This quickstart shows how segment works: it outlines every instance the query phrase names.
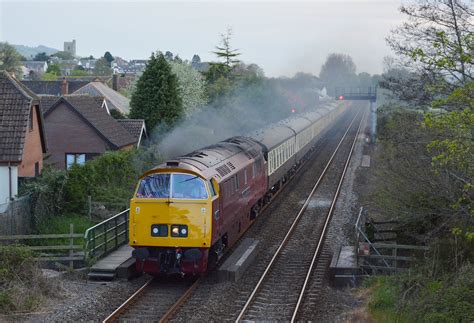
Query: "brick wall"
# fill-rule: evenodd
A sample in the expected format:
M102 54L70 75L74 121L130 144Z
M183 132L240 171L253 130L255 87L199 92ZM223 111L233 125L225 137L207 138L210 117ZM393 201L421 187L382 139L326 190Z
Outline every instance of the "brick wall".
M53 164L56 168L65 169L66 164L65 153L102 154L109 149L107 144L93 128L86 123L86 121L73 111L64 103L61 103L45 117L45 128L48 145L48 158L44 161L49 164Z
M18 168L18 177L35 177L35 164L38 163L40 173L43 166L43 149L42 149L40 129L38 121L37 108L33 108L33 128L31 129L28 127L26 131L24 148L23 151L22 161Z

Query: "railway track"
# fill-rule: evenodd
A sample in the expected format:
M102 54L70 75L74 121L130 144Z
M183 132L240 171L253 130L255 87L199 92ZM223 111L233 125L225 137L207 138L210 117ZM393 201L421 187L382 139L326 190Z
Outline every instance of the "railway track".
M169 318L174 314L180 304L186 300L192 292L200 283L200 278L192 282L184 280L180 277L173 280L162 280L155 278L150 279L103 321L103 323L120 322L168 322Z
M300 318L298 313L302 305L306 302L311 303L319 287L321 289L327 267L320 264L328 264L330 257L330 251L323 250L326 234L342 183L359 133L365 117L365 112L361 117L359 112L351 123L310 193L306 199L289 229L244 305L237 316L236 323L244 320L257 321L262 320L295 321ZM356 118L359 122L355 123Z

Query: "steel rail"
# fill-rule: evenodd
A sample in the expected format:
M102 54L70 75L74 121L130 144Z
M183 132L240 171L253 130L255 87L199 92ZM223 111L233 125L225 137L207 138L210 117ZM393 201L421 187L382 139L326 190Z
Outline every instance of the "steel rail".
M322 180L326 174L328 169L332 163L335 156L347 135L353 124L360 112L359 110L356 115L352 120L329 160L311 191L305 202L300 210L297 215L288 231L266 268L256 285L244 306L238 316L235 322L241 322L248 308L254 299L256 294L259 290L262 284L279 255L291 236L302 215L306 209L309 204L311 199L319 185Z
M107 318L103 320L103 323L108 323L117 321L124 312L134 304L143 294L154 280L154 278L151 278L113 312ZM168 310L162 317L159 321L160 323L164 322L168 322L182 304L189 298L191 294L198 286L202 279L202 277L194 282L184 293Z
M335 208L348 167L358 138L360 133L361 128L366 116L366 111L361 120L359 125L350 150L347 158L335 193L332 201L331 206L319 238L317 246L314 252L310 267L307 272L304 283L301 289L298 300L291 319L291 323L294 323L303 299L306 289L308 283L311 277L314 265L316 264L316 261L321 251L332 216Z
M202 279L202 277L199 278L199 279L195 281L177 301L172 305L159 321L159 323L167 323L177 311L187 300L191 295L193 291L197 288L200 283Z
M155 279L151 278L141 287L133 294L123 303L113 312L106 318L103 321L103 323L108 323L116 321L120 316L124 312L129 308L129 306L139 298L151 283L151 282Z

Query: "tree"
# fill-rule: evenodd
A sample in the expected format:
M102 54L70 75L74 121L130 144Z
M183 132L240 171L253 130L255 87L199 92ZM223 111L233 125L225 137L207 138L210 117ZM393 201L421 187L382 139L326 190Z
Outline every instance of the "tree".
M56 64L49 64L46 73L52 74L58 76L62 75L61 74L60 66Z
M107 61L109 64L110 67L110 62L111 64L113 60L114 62L114 57L112 55L108 50L106 53L105 51L104 57Z
M189 115L191 114L206 104L205 83L201 74L192 67L189 63L181 62L175 60L175 61L170 62L172 71L178 78L178 83L183 103L183 107L185 114Z
M131 108L130 113L130 118L144 118L148 129L152 129L159 125L167 127L172 127L177 120L183 115L183 103L180 95L178 77L172 73L171 67L161 52L156 55L152 54L144 71L137 83L136 91L133 93L130 104Z
M423 114L423 118L420 122L422 131L433 134L420 142L428 153L431 171L443 185L442 190L426 190L417 202L425 208L434 201L441 202L437 208L424 212L435 224L436 231L444 233L443 238L448 239L446 231L455 235L452 247L456 252L455 259L448 257L458 268L458 252L468 253L474 241L474 186L471 181L474 176L474 138L474 58L474 28L472 23L474 16L473 7L456 0L432 1L424 0L415 4L401 7L401 12L408 16L408 21L392 32L387 41L400 58L399 66L389 68L384 74L383 85L416 108L418 103L436 110ZM472 244L465 246L463 251L459 249L463 240ZM438 197L446 192L444 200Z
M125 117L120 111L115 109L111 109L110 111L110 115L115 119L125 119Z
M191 65L194 69L199 69L201 63L201 59L200 59L199 55L195 54L192 58Z
M63 51L59 51L52 55L53 56L57 57L63 60L70 60L74 59L74 57L71 53Z
M88 72L83 69L75 69L70 72L71 77L72 76L79 77L84 76L88 76L89 74Z
M49 59L49 54L48 56L45 52L41 52L41 53L36 54L34 58L32 59L35 61L48 61Z
M58 79L58 75L51 73L44 73L41 78L42 80L47 81L54 81Z
M228 28L226 33L221 35L221 42L220 46L216 46L216 51L212 52L219 58L223 59L225 61L223 62L227 67L231 67L239 63L239 59L235 59L242 54L236 49L232 49L231 45L232 29Z
M168 61L172 61L174 56L172 52L168 51L166 51L164 55L164 56Z
M322 65L320 73L320 78L325 84L329 95L333 95L336 87L344 87L357 86L355 79L356 79L356 66L352 60L351 56L344 54L333 53L329 54L324 64Z
M112 75L112 70L110 66L110 63L103 57L99 59L98 59L96 63L93 71L95 75L105 76Z
M15 48L9 44L5 42L0 42L0 70L4 70L14 74L21 77L21 55L17 52Z
M435 1L423 0L416 4L403 6L399 10L408 17L408 21L393 31L387 39L388 45L402 58L402 64L421 76L426 83L429 79L430 83L425 84L426 88L436 86L435 93L449 94L458 84L464 84L468 81L474 81L474 70L473 66L474 54L474 26L472 22L474 15L472 7L457 0L447 0Z

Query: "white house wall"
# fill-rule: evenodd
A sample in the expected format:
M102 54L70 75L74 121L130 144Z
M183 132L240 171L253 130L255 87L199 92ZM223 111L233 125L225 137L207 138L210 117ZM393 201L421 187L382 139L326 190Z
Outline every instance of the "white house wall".
M0 205L8 202L10 194L9 173L9 166L0 166ZM18 193L18 170L17 166L11 166L11 179L12 197L15 197Z

